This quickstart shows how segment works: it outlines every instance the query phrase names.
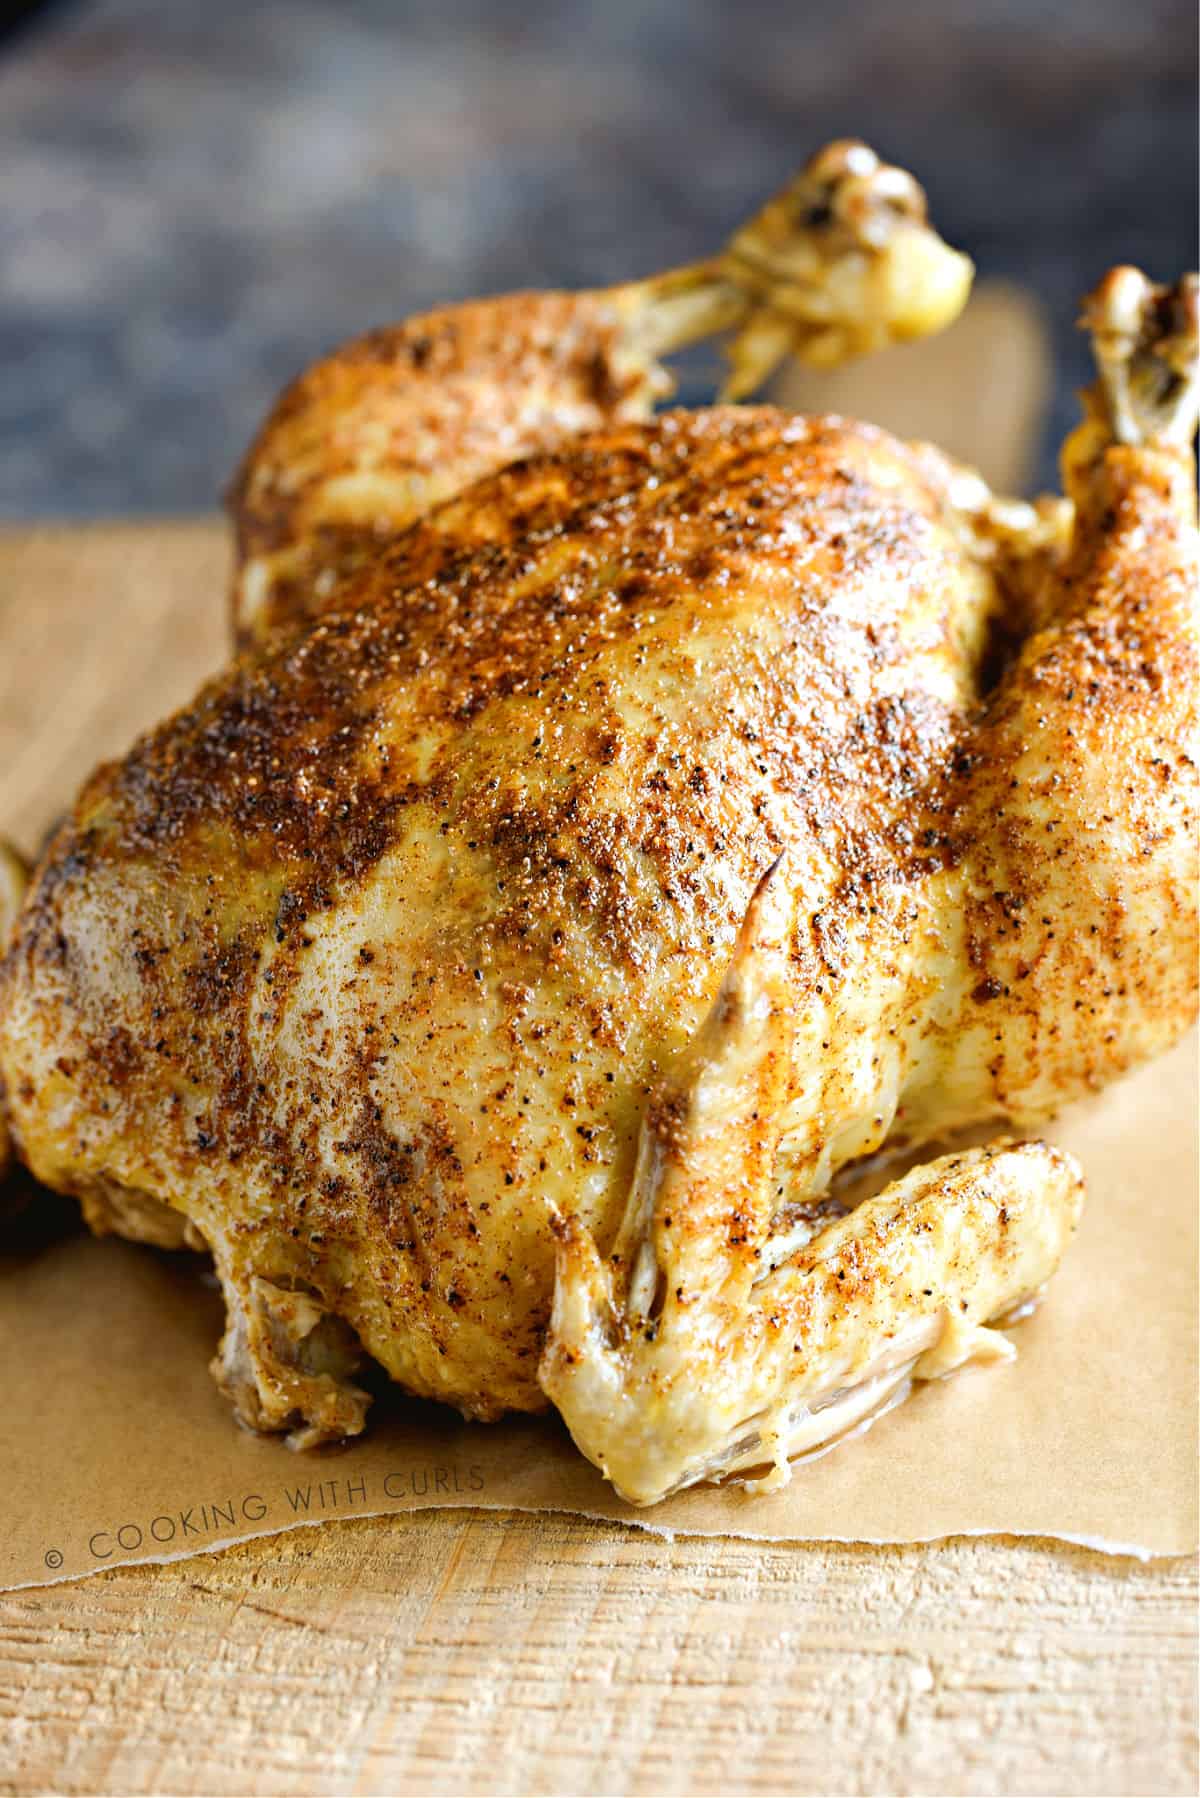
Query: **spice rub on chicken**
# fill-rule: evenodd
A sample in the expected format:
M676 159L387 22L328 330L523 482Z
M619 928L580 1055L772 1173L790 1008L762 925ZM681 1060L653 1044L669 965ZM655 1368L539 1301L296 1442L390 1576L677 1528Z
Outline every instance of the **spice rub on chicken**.
M966 297L970 266L931 232L917 185L858 145L833 145L712 262L603 293L477 301L374 335L302 376L265 427L236 484L239 657L183 710L90 780L36 869L0 973L0 1077L16 1149L42 1182L79 1197L93 1227L208 1245L225 1291L230 1323L214 1369L244 1422L310 1443L361 1429L368 1402L355 1366L367 1354L405 1387L482 1419L557 1405L581 1449L637 1504L703 1478L779 1481L794 1457L844 1434L919 1379L1010 1350L996 1326L1051 1278L1080 1214L1080 1169L1030 1134L1051 1112L1174 1042L1196 1012L1195 292L1114 270L1086 306L1102 374L1063 456L1064 499L1036 508L995 500L970 471L864 423L732 405L649 416L666 383L657 357L706 329L733 332L732 394L742 395L786 352L828 361L945 323ZM866 1154L991 1119L1012 1136L920 1165L853 1210L829 1199L837 1170Z

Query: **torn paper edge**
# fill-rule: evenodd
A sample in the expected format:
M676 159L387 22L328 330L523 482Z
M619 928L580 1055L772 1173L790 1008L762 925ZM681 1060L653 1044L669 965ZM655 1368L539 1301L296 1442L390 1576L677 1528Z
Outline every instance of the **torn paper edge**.
M573 1516L585 1521L639 1530L669 1544L679 1537L808 1547L828 1544L872 1549L926 1547L961 1539L1050 1543L1056 1546L1081 1548L1115 1559L1132 1559L1142 1564L1191 1558L1200 1552L1200 1545L1162 1548L1113 1541L1089 1533L1047 1529L957 1528L914 1538L825 1533L808 1536L745 1531L727 1532L655 1523L651 1517L614 1517L604 1512L571 1505L505 1503L498 1505L432 1505L409 1509L363 1511L351 1517L334 1516L299 1518L276 1527L233 1535L187 1551L133 1557L112 1564L64 1574L52 1579L27 1580L0 1586L0 1594L41 1590L79 1582L125 1568L168 1565L213 1557L241 1544L295 1533L305 1528L349 1523L364 1519L428 1516L436 1512L496 1516L503 1514Z

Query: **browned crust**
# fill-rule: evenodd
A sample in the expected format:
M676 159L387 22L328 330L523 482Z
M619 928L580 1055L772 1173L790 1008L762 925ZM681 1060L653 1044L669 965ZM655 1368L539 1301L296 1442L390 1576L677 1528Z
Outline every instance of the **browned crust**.
M423 512L504 464L610 422L644 417L659 386L625 346L618 306L604 294L527 293L448 307L364 334L308 369L285 390L244 458L228 493L239 563L296 550L295 560L274 572L266 591L250 593L241 572L234 590L235 625L244 638L284 622L300 622L326 606L331 590ZM377 505L338 488L340 481L366 473L383 481Z
M23 1151L43 1180L72 1192L107 1177L176 1205L243 1270L312 1289L404 1383L483 1415L542 1403L535 1377L553 1275L547 1192L568 1194L603 1244L615 1233L642 1109L663 1057L685 1040L711 1001L756 880L786 845L800 904L792 972L797 1006L864 979L886 981L943 876L966 878L973 978L961 1018L935 1019L937 979L918 963L887 1001L984 1060L975 1110L1039 1114L1175 1036L1195 1010L1194 897L1180 871L1180 836L1197 815L1184 731L1196 691L1195 642L1181 599L1194 553L1165 469L1113 452L1112 491L1043 615L1068 621L1026 648L993 696L979 688L996 588L968 545L929 461L871 428L759 409L688 412L604 431L494 474L355 567L331 611L305 635L268 640L88 785L45 857L0 981L0 1061ZM331 924L361 946L311 1000L298 997ZM368 902L391 907L377 936L357 921Z

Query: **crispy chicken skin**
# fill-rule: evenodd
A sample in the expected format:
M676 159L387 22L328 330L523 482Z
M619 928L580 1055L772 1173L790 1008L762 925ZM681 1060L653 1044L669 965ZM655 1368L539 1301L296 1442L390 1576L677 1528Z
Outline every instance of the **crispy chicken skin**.
M244 653L185 709L92 778L37 869L0 977L0 1069L18 1150L41 1181L79 1197L93 1228L207 1243L225 1289L230 1321L214 1370L244 1422L309 1444L361 1429L360 1349L409 1389L485 1419L555 1403L582 1449L637 1504L722 1474L777 1483L794 1457L843 1435L922 1378L1010 1350L991 1325L1037 1294L1059 1262L1082 1204L1079 1168L1045 1144L1009 1140L926 1163L849 1213L828 1194L836 1170L864 1154L996 1118L1021 1131L1174 1041L1196 1013L1195 776L1194 289L1166 293L1117 270L1088 305L1105 375L1064 455L1066 501L1040 510L993 501L976 477L868 425L732 406L630 419L662 385L653 356L697 327L735 328L734 392L789 348L827 359L906 331L923 278L936 325L965 293L961 262L930 233L908 183L856 146L835 146L716 263L640 285L621 339L611 295L498 301L406 327L305 377L265 429L236 489L244 564L235 599ZM597 332L624 373L598 379Z
M3 839L0 839L0 944L7 941L20 907L28 879L28 869L23 859L15 849ZM0 1101L0 1181L4 1178L12 1162L12 1144L3 1105Z
M859 142L831 143L711 260L594 294L526 293L448 308L367 334L305 372L282 396L239 469L230 494L239 558L232 608L240 642L250 644L281 622L294 627L337 603L338 589L406 526L483 475L607 425L647 419L673 386L657 357L717 330L733 330L726 398L743 397L790 351L825 364L940 328L958 313L969 289L972 265L929 230L921 187Z

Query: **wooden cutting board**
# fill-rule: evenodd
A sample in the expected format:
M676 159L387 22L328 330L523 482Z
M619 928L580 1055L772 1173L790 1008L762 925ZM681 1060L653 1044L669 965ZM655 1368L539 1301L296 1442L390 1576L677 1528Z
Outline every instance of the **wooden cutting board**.
M1196 1789L1195 1569L1191 1561L1142 1564L1047 1544L999 1539L889 1548L658 1538L568 1516L437 1512L320 1526L169 1566L119 1570L70 1586L0 1595L0 1791L16 1793L390 1793L663 1792L1190 1793ZM0 824L29 849L92 764L185 697L224 652L225 537L217 522L0 532ZM1035 379L1028 357L998 387L1025 380L1023 407L1005 412L987 460L1018 479ZM962 326L959 376L976 362L978 344Z

